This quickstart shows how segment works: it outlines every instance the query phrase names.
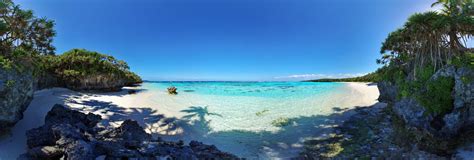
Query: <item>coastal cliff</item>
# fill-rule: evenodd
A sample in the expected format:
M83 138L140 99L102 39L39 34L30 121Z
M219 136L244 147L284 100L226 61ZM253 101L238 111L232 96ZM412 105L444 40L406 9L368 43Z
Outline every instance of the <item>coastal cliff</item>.
M34 90L33 87L33 76L28 73L21 73L14 69L6 69L0 67L0 128L0 132L2 132L8 128L12 126L23 117L23 112L25 111L32 99Z
M410 132L422 141L412 141L422 148L440 155L451 155L459 144L459 139L464 138L461 135L474 131L474 80L474 69L467 67L445 66L431 76L425 85L420 88L421 93L417 94L401 95L403 90L401 84L390 82L381 82L378 86L381 91L381 95L379 101L388 103L392 108L394 114L399 116ZM419 95L420 94L429 95L434 94L429 92L437 92L435 96L430 96L425 99ZM440 84L439 82L445 82L447 79L447 83ZM423 101L429 101L433 103L427 103ZM446 93L439 93L441 91ZM409 80L411 77L407 77Z
M50 56L38 58L39 64L27 66L23 63L11 64L12 62L7 61L9 64L2 66L0 69L0 100L1 104L0 109L0 132L4 132L22 118L22 114L28 106L33 97L33 93L38 90L56 87L61 87L81 91L116 91L127 85L133 85L141 83L141 78L134 73L129 71L126 62L116 60L112 57L97 53L78 49L72 51L77 52L81 52L80 55L69 55L68 53L58 56ZM120 62L122 68L111 62ZM82 64L83 61L92 62L87 65ZM107 61L102 58L107 56ZM66 68L68 65L75 66Z

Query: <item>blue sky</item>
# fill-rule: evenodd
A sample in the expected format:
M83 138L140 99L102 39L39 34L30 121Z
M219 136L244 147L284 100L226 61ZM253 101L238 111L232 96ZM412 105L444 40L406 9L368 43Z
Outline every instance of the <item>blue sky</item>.
M433 0L33 0L16 0L25 9L33 9L37 16L55 20L57 33L54 43L58 54L73 48L83 48L112 55L128 62L132 70L148 80L295 80L326 77L342 77L362 74L374 71L379 67L374 60L379 57L380 44L390 32L403 25L408 16L414 13L428 10Z

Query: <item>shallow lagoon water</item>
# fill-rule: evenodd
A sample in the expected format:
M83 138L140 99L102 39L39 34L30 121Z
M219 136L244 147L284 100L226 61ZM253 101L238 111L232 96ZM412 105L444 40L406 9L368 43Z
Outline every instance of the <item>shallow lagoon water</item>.
M12 130L10 136L0 138L0 159L14 159L26 151L26 137L24 133L28 130L42 125L45 116L54 104L65 104L72 108L86 113L90 112L102 116L103 120L99 125L106 127L117 127L126 119L136 120L149 133L167 140L184 140L186 143L193 140L215 145L221 150L229 152L248 159L288 159L297 155L301 150L306 139L325 137L331 133L334 127L342 123L344 119L351 115L350 109L356 106L365 106L375 104L378 93L376 86L369 86L363 83L316 83L294 82L146 82L141 87L127 88L123 91L110 93L82 93L59 88L35 92L35 97L25 113L25 117ZM165 89L170 86L177 86L179 95L169 95ZM271 123L278 119L289 119L285 126L276 126ZM136 90L137 94L127 94L130 89Z
M342 115L333 114L340 109L372 104L361 100L364 95L350 87L345 83L321 83L299 82L147 82L141 87L152 94L152 100L158 111L170 114L180 120L174 128L178 132L160 132L160 134L167 134L171 136L164 136L165 139L174 140L196 140L215 145L221 149L251 159L288 158L297 155L302 148L304 140L324 136L331 131L334 126L342 123ZM170 95L166 93L166 87L174 86L178 88L179 95ZM283 126L276 126L272 122L278 119L285 119L290 120Z

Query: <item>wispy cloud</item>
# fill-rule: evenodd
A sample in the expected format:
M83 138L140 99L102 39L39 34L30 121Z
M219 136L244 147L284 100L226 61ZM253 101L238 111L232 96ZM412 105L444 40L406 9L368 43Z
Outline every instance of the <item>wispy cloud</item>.
M332 78L348 78L362 76L366 74L364 73L342 73L340 74L299 74L284 76L274 77L274 79L285 80L309 80L313 79Z

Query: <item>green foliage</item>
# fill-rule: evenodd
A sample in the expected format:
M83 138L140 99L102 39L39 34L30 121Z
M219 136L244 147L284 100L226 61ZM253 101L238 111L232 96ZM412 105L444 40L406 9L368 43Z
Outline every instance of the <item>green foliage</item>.
M474 69L474 53L468 52L466 52L460 55L461 56L456 56L451 59L448 63L449 64L453 65L459 68L462 67L468 67L472 69Z
M6 83L6 87L10 88L14 86L15 84L15 80L7 80Z
M462 75L461 80L464 84L467 84L473 81L474 79L474 77L464 76L463 77Z
M265 109L256 113L256 116L261 116L265 113L269 111L268 109Z
M472 57L465 57L463 54L468 50L463 42L464 40L474 36L474 9L474 1L470 0L440 0L432 5L442 5L441 11L430 11L422 13L417 13L410 16L403 27L389 34L385 41L382 43L381 52L381 57L376 63L393 65L403 67L405 71L415 74L415 70L420 67L422 68L429 65L435 70L440 68L447 64L451 64L459 66L473 65ZM467 54L469 56L473 54Z
M331 79L323 79L309 80L306 82L376 82L380 81L380 77L378 73L376 72L372 72L374 73L365 74L367 75L357 77L349 78Z
M131 83L140 83L144 81L136 74L130 71L125 71L125 75L128 82Z
M2 68L8 70L12 69L13 65L13 62L9 59L5 58L2 56L0 56L0 64Z
M451 94L453 90L454 86L454 79L451 77L440 77L437 79L432 81L428 81L426 84L426 91L421 94L417 95L417 100L429 111L427 112L438 114L445 114L452 110L453 106L453 99Z
M22 48L30 52L26 53L35 54L54 54L55 49L52 45L53 38L56 34L53 28L54 26L54 22L50 20L43 18L36 18L31 10L25 10L21 9L19 5L14 4L12 0L0 0L0 54L9 58L14 50L18 48Z
M404 78L408 75L403 71L403 69L395 65L388 65L390 66L385 66L377 70L377 72L379 75L379 80L383 81L396 82L402 82L406 79Z
M55 75L63 80L76 80L85 78L89 76L98 76L96 75L112 76L116 78L124 79L127 81L125 85L130 85L142 82L141 78L137 75L129 70L129 66L124 61L115 59L114 57L103 54L96 52L90 51L83 49L73 49L69 51L57 56L53 55L43 55L35 57L35 66L38 72L34 75L41 76L47 73Z
M403 78L407 76L398 74L395 75L400 76L394 82L398 85L399 95L397 96L399 99L402 98L413 96L415 95L424 88L426 83L431 77L434 73L433 67L429 66L424 66L426 67L418 68L416 70L416 75L414 80L409 81Z
M118 76L134 82L141 82L140 77L132 72L130 72L127 64L123 61L115 59L114 57L83 49L73 49L61 55L57 56L49 56L42 59L42 63L40 66L44 69L56 73L58 76L67 80L74 79L78 79L93 75L97 75L101 74Z
M409 97L411 94L410 84L406 82L401 82L403 83L398 83L399 85L398 84L399 95L396 97L399 99L407 97Z
M60 73L62 77L65 77L71 79L77 77L84 76L86 75L81 74L81 72L74 70L64 70Z
M276 127L283 127L289 125L291 122L292 121L288 118L284 117L280 117L276 119L271 122L272 125Z
M440 77L435 80L429 80L435 72L432 66L429 65L424 67L416 69L416 77L412 80L409 81L404 79L395 79L395 83L397 84L399 92L398 98L414 97L419 102L427 109L428 113L441 114L445 114L451 110L453 103L453 99L451 95L454 85L454 79L451 77ZM398 72L392 71L396 73Z

